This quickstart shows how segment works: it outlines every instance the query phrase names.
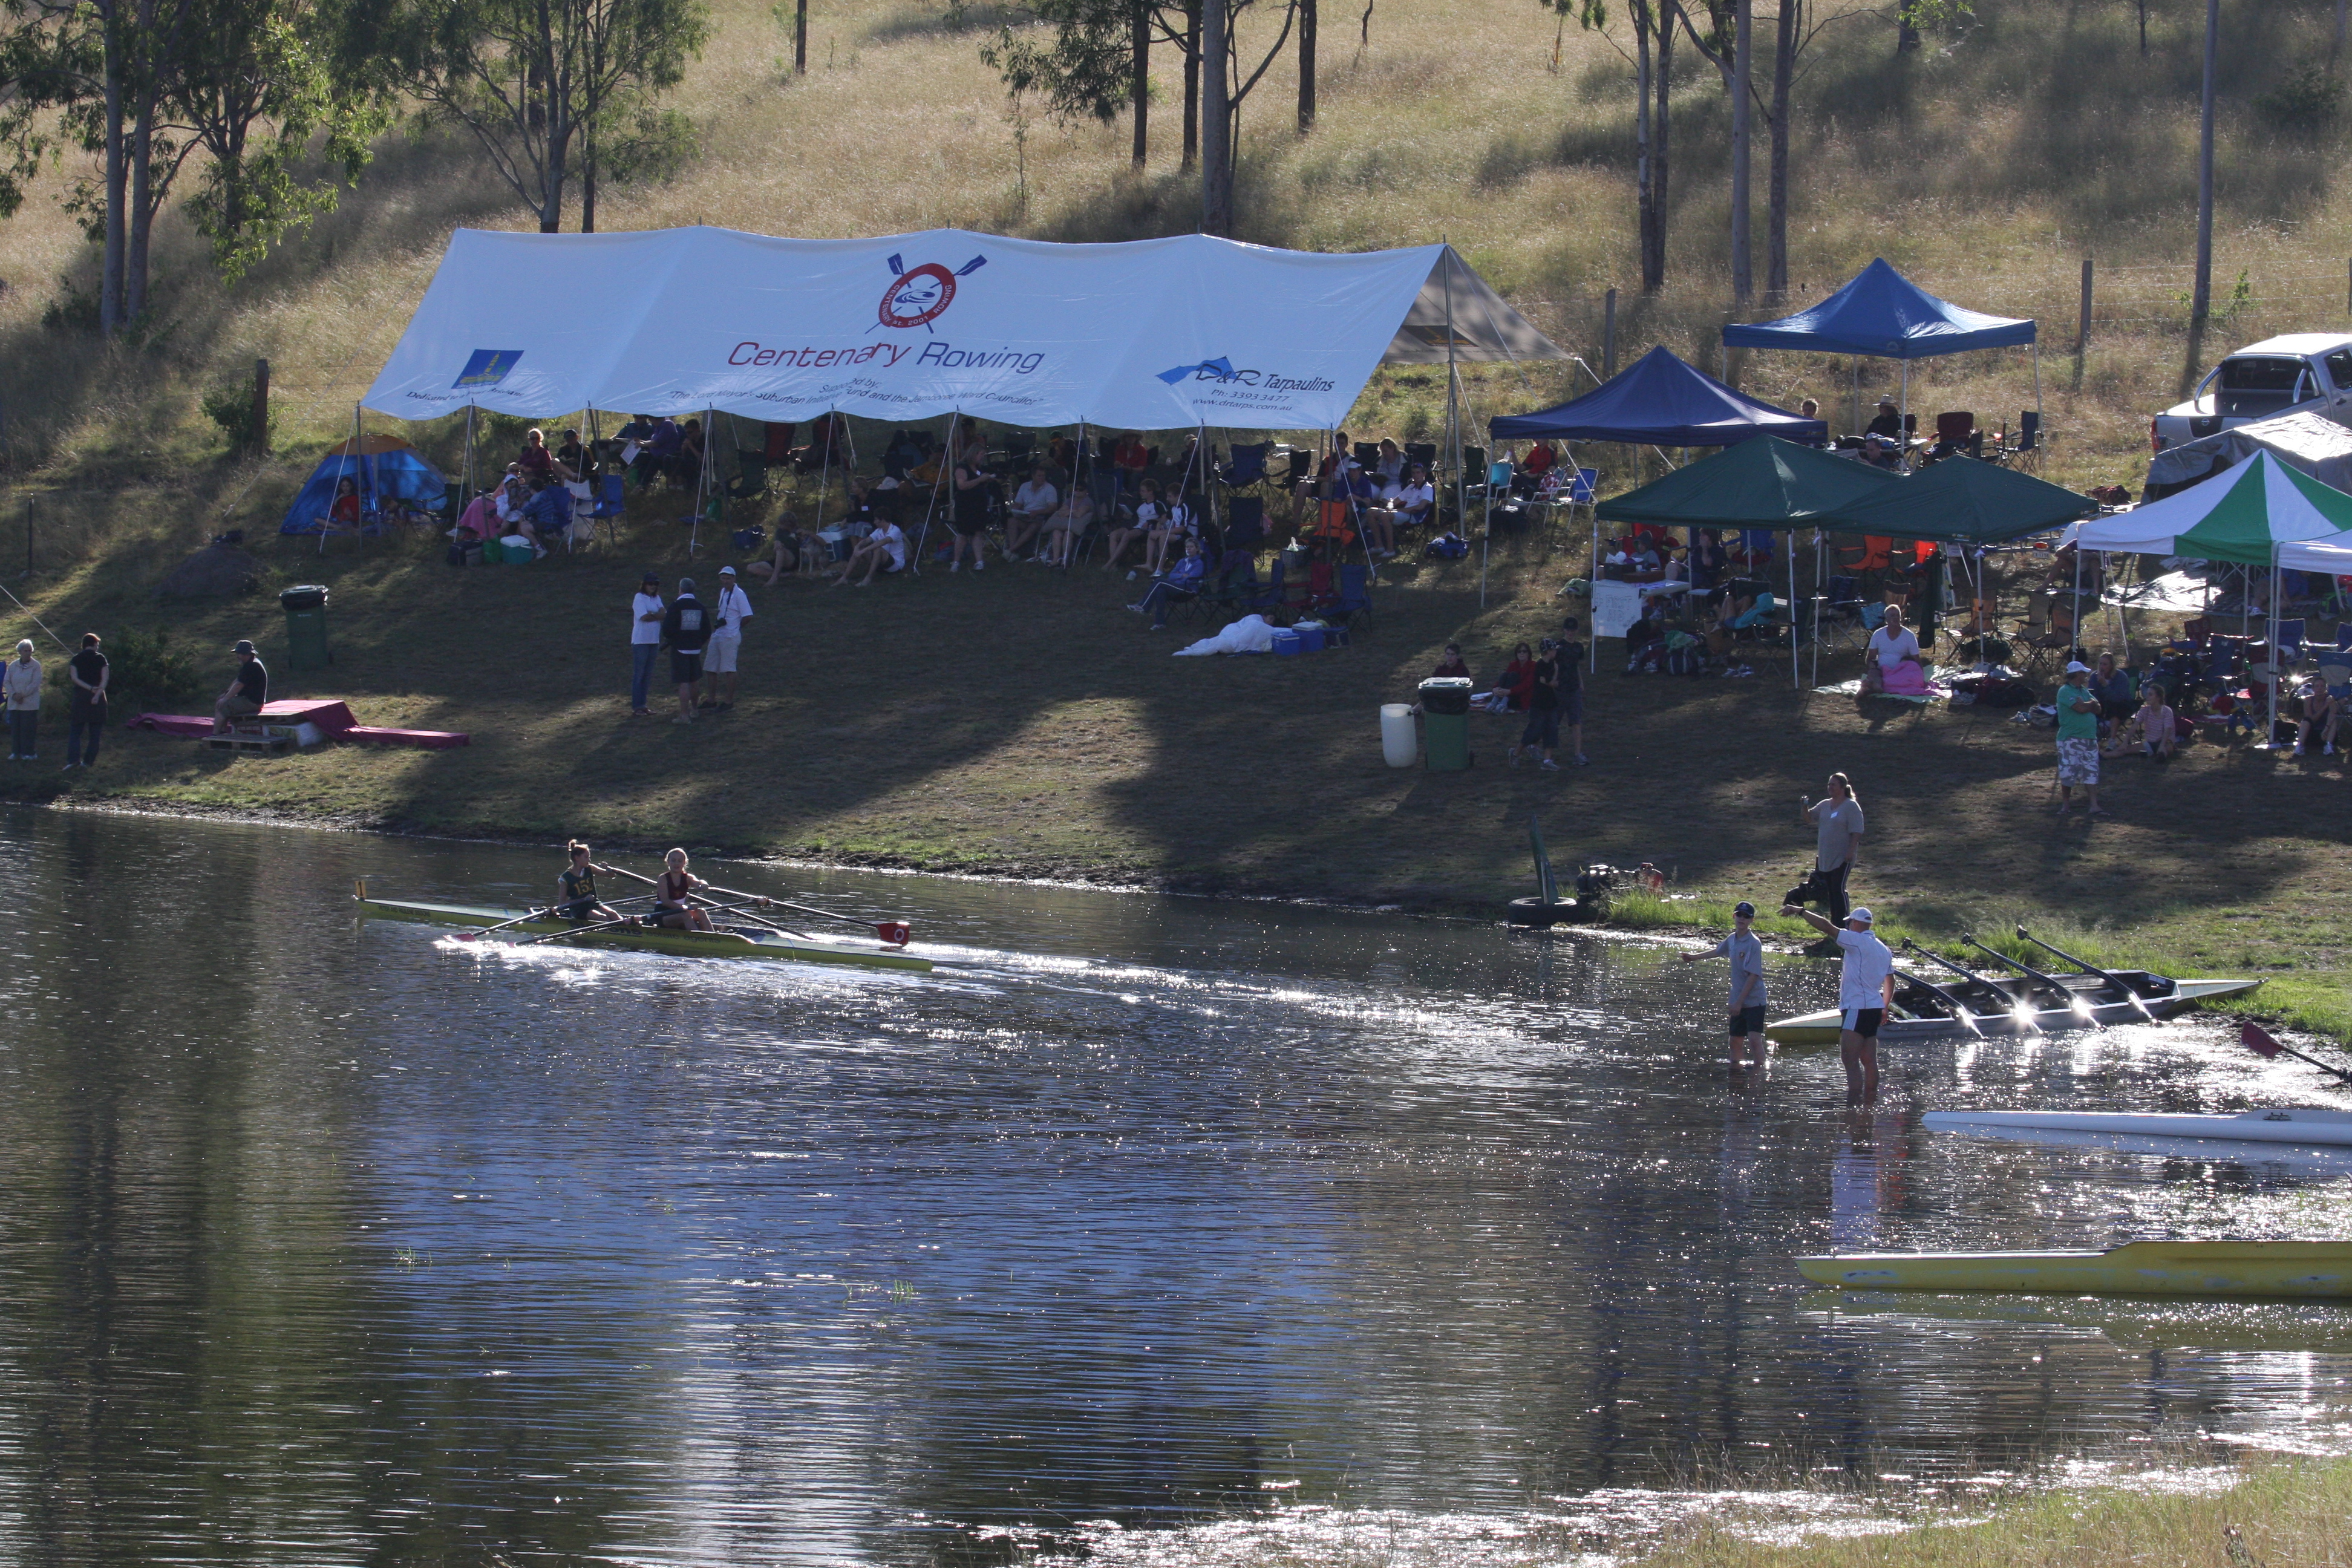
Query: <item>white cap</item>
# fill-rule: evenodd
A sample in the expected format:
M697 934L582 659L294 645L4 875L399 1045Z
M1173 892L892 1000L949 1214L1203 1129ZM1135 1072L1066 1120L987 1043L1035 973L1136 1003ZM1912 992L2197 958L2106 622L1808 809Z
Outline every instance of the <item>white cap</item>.
M720 568L719 575L736 575L736 568L731 565L727 565Z
M1857 906L1850 910L1847 919L1851 921L1859 921L1866 926L1874 923L1872 912L1867 907Z
M2065 674L2070 675L2080 673L2088 674L2093 672L2090 667L2079 661L2070 661L2065 668Z

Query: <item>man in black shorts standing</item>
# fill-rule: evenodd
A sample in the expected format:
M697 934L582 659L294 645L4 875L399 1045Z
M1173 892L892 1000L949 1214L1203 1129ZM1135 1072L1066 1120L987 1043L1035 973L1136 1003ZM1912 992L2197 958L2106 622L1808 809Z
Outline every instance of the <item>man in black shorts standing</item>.
M670 605L663 622L664 638L671 647L671 679L677 686L679 711L673 723L695 722L695 691L701 674L702 655L711 629L711 613L695 595L693 579L680 578L677 596Z
M1580 620L1573 616L1563 618L1563 636L1556 647L1555 657L1559 666L1558 696L1560 726L1567 735L1565 746L1573 765L1589 765L1582 745L1584 709L1583 674L1587 647L1579 638Z
M1894 953L1874 933L1872 910L1859 905L1850 910L1843 927L1800 905L1783 904L1781 915L1801 917L1834 942L1843 955L1839 998L1842 1058L1846 1075L1849 1105L1874 1103L1878 1089L1877 1037L1892 1002Z

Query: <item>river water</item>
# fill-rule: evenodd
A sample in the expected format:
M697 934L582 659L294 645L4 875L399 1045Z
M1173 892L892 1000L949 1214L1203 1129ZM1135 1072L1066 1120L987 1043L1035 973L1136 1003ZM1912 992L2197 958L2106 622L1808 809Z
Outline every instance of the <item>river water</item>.
M1928 1135L1920 1110L1971 1103L2196 1110L2329 1101L2308 1070L2255 1060L2211 1025L2124 1028L2054 1040L1892 1048L1884 1105L1848 1114L1834 1054L1783 1054L1760 1083L1736 1085L1719 1065L1721 965L1675 966L1673 949L1352 912L898 877L702 867L723 880L912 919L931 975L458 944L436 929L351 919L352 878L380 895L521 902L551 886L556 855L281 829L19 811L0 814L0 867L17 914L0 933L0 1547L13 1563L994 1563L1056 1554L1180 1564L1378 1537L1397 1562L1601 1561L1747 1488L1757 1510L1867 1524L1912 1505L2110 1466L2196 1470L2241 1449L2352 1450L2352 1316L2336 1310L1874 1298L1810 1288L1788 1259L1825 1247L2097 1246L2138 1236L2346 1235L2345 1162L2289 1153L2169 1157ZM1773 966L1774 1012L1831 1000L1833 969L1795 958Z

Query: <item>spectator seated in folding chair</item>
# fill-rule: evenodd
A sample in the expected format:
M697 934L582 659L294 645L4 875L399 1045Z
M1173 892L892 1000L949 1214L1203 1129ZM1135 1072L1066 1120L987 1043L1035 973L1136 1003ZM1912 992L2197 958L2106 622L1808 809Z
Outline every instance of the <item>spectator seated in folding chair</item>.
M1523 497L1532 498L1541 490L1549 475L1559 465L1559 458L1557 451L1548 440L1537 440L1518 465L1515 482Z
M1164 575L1155 580L1141 600L1128 606L1131 611L1151 615L1150 630L1165 629L1171 611L1180 605L1191 605L1198 600L1204 586L1207 568L1198 538L1186 540L1184 556Z
M1045 563L1066 568L1074 563L1078 548L1098 516L1096 500L1087 488L1074 487L1063 504L1050 515L1045 526L1043 543L1036 559Z
M2336 696L2324 677L2308 681L2297 694L2297 730L2293 754L2305 755L2316 749L2323 755L2333 755L2340 715Z
M1699 529L1695 531L1686 559L1688 579L1692 585L1691 592L1696 596L1712 593L1732 571L1729 557L1722 543L1719 530Z
M1139 480L1139 498L1131 511L1122 509L1116 518L1107 522L1107 557L1104 571L1115 570L1131 548L1144 546L1148 562L1152 531L1161 525L1164 510L1158 481L1147 479Z

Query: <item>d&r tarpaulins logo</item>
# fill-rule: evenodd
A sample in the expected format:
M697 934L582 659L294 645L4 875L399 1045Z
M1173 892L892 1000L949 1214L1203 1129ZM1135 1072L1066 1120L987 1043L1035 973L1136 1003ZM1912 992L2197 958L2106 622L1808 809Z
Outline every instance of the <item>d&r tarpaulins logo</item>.
M967 277L987 263L984 255L977 256L953 273L939 262L926 263L911 269L904 268L900 256L893 253L887 260L894 278L878 304L878 326L903 330L928 325L952 304L961 277Z
M1251 368L1235 368L1229 359L1222 356L1195 363L1180 365L1157 374L1157 378L1172 386L1189 380L1205 381L1269 392L1321 392L1334 390L1334 383L1325 377L1291 377Z

